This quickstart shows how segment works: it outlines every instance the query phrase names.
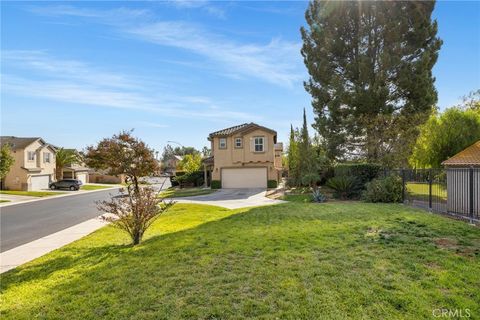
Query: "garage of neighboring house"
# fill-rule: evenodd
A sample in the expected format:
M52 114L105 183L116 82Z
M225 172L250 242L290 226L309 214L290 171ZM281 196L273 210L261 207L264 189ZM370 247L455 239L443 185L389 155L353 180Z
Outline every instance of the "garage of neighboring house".
M36 176L31 176L30 181L30 190L37 190L48 189L49 187L50 179L50 175L38 175Z
M221 171L221 176L222 188L267 188L267 167L256 167L254 168L223 168Z
M76 174L76 178L82 182L84 184L88 182L88 172L81 172L83 173L78 173Z
M90 169L85 167L77 166L71 166L67 167L64 167L62 170L63 179L75 179L79 180L84 184L89 183L89 173Z

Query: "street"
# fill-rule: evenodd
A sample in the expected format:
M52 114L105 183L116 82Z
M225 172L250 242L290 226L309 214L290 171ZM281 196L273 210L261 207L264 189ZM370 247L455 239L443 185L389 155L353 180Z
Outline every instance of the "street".
M85 221L96 217L103 214L96 209L95 201L106 200L112 195L119 195L118 189L108 189L101 191L67 197L56 198L52 198L39 201L5 207L0 209L1 239L0 252L3 252L29 242L51 234ZM165 178L149 178L148 182L160 188ZM168 188L170 185L168 179L162 189Z

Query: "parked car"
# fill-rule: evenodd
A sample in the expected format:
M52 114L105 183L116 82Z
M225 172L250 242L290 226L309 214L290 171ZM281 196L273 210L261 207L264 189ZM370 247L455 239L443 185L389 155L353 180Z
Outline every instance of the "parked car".
M83 184L82 181L75 179L63 179L49 184L49 188L53 190L58 189L68 189L72 191L74 191L79 190L82 184Z

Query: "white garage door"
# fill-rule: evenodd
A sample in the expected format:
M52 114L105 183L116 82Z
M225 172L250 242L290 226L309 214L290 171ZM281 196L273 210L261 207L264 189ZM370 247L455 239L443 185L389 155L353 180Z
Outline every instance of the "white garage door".
M76 173L76 178L82 182L83 184L87 183L87 174L85 173L78 173L77 175Z
M50 176L48 175L42 175L40 176L32 176L31 179L31 190L36 190L47 189L49 188Z
M222 169L222 174L221 178L222 184L222 188L267 188L267 168L239 168L237 169Z

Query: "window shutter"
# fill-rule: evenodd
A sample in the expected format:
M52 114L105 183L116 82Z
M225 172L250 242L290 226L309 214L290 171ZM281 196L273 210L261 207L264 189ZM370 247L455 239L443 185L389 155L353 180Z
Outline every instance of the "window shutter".
M250 139L250 151L253 152L255 151L254 139L252 136Z
M264 152L268 152L268 137L266 137L268 136L264 137Z

